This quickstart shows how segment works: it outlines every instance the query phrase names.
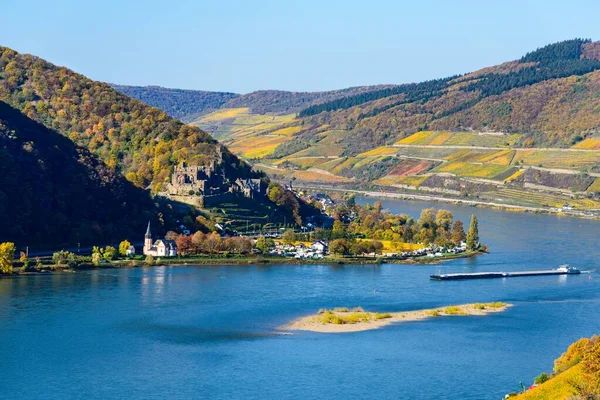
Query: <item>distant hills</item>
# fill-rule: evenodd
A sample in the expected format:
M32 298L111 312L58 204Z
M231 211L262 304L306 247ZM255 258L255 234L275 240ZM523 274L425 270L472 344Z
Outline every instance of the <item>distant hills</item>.
M264 91L237 97L192 120L191 124L202 128L259 169L282 181L294 180L296 184L320 187L330 186L395 191L498 203L538 208L561 207L568 202L583 210L600 209L600 94L600 43L585 39L574 39L548 45L530 52L519 59L466 74L418 83L357 88L352 90L304 94Z
M164 88L157 86L132 86L111 84L112 88L128 96L139 100L147 104L165 111L170 116L181 120L184 122L190 122L201 114L216 110L229 101L241 96L233 93L201 91Z
M275 90L261 90L242 95L233 93L163 88L158 86L133 86L110 84L114 89L128 96L139 100L149 105L163 110L173 117L186 122L191 122L203 115L218 109L247 108L254 114L277 113L296 113L308 107L346 97L394 86L392 85L365 86L325 92L295 92Z

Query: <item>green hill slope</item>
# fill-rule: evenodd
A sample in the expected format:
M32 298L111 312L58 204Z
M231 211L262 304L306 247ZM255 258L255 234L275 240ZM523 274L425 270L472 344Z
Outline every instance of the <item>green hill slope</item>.
M186 125L168 116L165 112L128 97L111 88L108 84L93 81L64 67L59 67L31 55L22 55L8 48L0 47L0 99L18 109L30 118L69 137L76 144L88 149L108 165L139 187L151 186L153 190L159 190L164 182L168 181L174 164L184 161L194 165L206 165L217 158L217 142L209 135L198 128ZM225 149L222 166L228 179L253 176L249 166Z
M102 163L87 150L77 146L67 138L26 117L17 110L0 101L0 242L13 241L19 245L40 246L59 246L65 244L100 244L122 239L140 237L148 220L155 220L156 209L147 192L136 187ZM158 221L154 223L158 230Z

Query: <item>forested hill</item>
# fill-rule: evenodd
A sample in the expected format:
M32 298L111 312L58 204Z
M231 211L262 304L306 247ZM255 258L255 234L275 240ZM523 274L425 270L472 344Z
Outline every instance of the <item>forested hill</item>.
M245 107L249 108L251 112L258 114L272 113L281 114L287 114L296 113L308 107L346 97L394 87L394 85L380 85L376 86L363 86L331 91L317 92L295 92L275 90L262 90L249 93L235 98L224 104L221 108L240 108Z
M217 157L217 142L209 135L196 127L188 126L168 116L165 112L119 93L107 84L93 81L64 67L59 67L32 55L22 54L5 47L0 47L0 99L21 111L27 116L68 137L76 144L90 150L111 168L120 173L140 188L151 184L154 190L160 189L162 183L169 179L173 165L182 161L195 165L207 164ZM248 166L224 148L223 165L227 177L233 179L239 176L249 176L253 174Z
M184 122L190 122L196 118L201 114L216 110L229 101L239 96L239 94L224 92L216 92L193 90L174 89L155 86L133 86L110 84L114 89L128 96L139 100L147 104L165 111L170 116L181 120Z
M582 39L573 39L539 48L516 60L464 75L414 84L409 84L345 97L306 108L299 113L305 125L326 125L330 128L356 132L344 145L350 154L356 154L369 148L392 143L419 130L459 130L493 131L509 133L524 133L520 146L570 146L576 138L589 136L600 128L600 116L595 110L598 100L600 77L600 43Z
M155 220L154 206L147 191L137 188L97 159L87 150L75 145L69 139L32 120L0 100L0 242L11 241L20 246L60 246L64 244L100 244L123 239L141 237L148 220Z

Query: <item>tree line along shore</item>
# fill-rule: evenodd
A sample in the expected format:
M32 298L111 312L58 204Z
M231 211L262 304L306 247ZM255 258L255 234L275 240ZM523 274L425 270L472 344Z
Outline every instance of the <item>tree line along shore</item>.
M273 237L259 235L255 237L239 236L226 236L215 231L207 232L198 231L192 234L168 232L165 239L173 241L177 247L177 257L161 257L139 255L128 240L122 240L118 246L94 247L90 255L82 255L63 250L57 251L50 257L28 257L24 251L15 259L16 246L11 242L0 243L0 272L4 274L83 268L141 266L146 265L288 263L380 263L386 262L429 263L455 258L467 257L486 252L488 248L479 242L478 220L473 214L466 234L463 222L455 219L452 213L446 210L423 209L417 220L405 214L395 214L383 209L381 202L362 206L354 203L353 198L348 198L345 202L327 210L333 221L330 227L316 228L309 232L299 232L289 229ZM317 244L321 247L313 253L300 250L309 247Z

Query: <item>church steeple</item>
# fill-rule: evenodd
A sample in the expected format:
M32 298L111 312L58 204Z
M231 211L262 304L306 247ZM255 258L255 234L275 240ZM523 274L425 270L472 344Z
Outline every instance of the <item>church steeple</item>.
M144 239L144 243L143 252L144 255L148 254L148 253L152 247L152 237L150 227L150 222L148 222L148 224Z

